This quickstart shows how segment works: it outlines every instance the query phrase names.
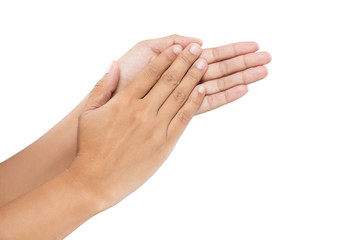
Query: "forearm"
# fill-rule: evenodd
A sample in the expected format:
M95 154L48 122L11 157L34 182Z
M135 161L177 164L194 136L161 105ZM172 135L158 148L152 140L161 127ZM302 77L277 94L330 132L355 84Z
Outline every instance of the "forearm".
M87 96L83 101L74 108L71 112L49 131L32 144L12 157L0 164L0 206L34 189L62 172L70 165L76 154L76 150L78 119L87 100Z
M100 212L100 206L95 199L89 192L85 192L83 188L75 182L68 171L64 172L41 186L0 208L0 239L62 239L68 235L89 218Z

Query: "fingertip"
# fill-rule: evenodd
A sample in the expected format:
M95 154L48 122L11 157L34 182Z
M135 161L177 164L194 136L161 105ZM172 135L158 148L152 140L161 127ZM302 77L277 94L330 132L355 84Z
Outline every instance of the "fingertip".
M257 53L260 54L262 56L263 60L264 63L266 64L271 62L272 58L271 54L270 53L265 51L262 51Z
M238 85L228 90L228 98L229 102L231 102L240 98L245 95L248 91L249 90L247 85Z
M259 50L260 49L260 45L257 42L253 41L248 41L244 42L239 42L236 44L246 44L242 47L246 46L249 50L250 51L254 52Z
M256 42L252 42L254 45L256 50L259 50L260 49L260 45Z
M186 36L177 35L179 39L180 38L183 38L189 41L189 43L197 43L202 46L203 44L203 40L199 38L188 37Z
M243 85L243 90L245 95L249 90L249 87L247 85Z
M201 46L203 45L203 41L201 39L197 38L190 37L178 35L176 33L176 39L175 37L174 43L182 45L183 48L184 46L184 48L188 45L192 43L196 43L200 45Z
M256 77L256 79L261 79L265 78L268 74L268 70L267 66L263 65L259 66L252 68L247 69L244 73L246 72L246 74L251 75Z
M107 72L106 74L108 85L110 89L111 92L115 91L116 88L118 84L120 76L120 70L119 66L116 61L111 61Z
M265 78L269 73L268 67L265 65L264 65L259 68L261 69L260 72L262 78Z
M237 92L240 93L244 93L248 92L249 89L247 85L239 85L235 87L234 87Z
M273 61L272 60L272 56L269 52L265 52L268 54L269 58L269 62Z
M110 72L114 61L110 61L110 62L107 69L106 73L109 73Z
M198 38L195 38L195 40L201 47L203 44L203 40Z
M191 44L191 45L189 49L190 53L194 55L199 56L201 54L202 50L201 46L199 44L195 43Z
M197 90L200 95L205 95L205 91L206 91L204 86L200 84L200 85L197 86Z
M200 70L204 70L208 65L207 61L203 58L201 58L197 60L195 64L196 68Z
M173 47L173 51L177 56L183 49L181 45L174 45Z
M267 66L265 64L263 67L266 74L267 75L269 71Z

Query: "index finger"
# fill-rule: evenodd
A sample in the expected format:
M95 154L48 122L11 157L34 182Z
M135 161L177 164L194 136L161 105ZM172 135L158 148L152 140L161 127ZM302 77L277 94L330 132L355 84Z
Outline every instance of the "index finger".
M135 98L143 98L160 78L165 71L166 71L176 58L181 51L182 51L182 47L179 45L174 45L164 51L144 68L133 80L126 88L130 91Z

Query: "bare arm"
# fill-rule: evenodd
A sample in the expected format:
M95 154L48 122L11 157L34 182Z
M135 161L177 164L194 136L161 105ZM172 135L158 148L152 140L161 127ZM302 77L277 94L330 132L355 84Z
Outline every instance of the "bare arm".
M93 197L85 193L73 180L67 170L40 187L30 192L0 208L0 239L63 239L84 222L96 214L100 211L100 207L96 202Z
M26 148L9 159L0 164L0 207L10 201L46 182L60 173L70 165L76 154L77 129L78 125L78 118L84 107L87 97L82 102L54 127L36 141Z

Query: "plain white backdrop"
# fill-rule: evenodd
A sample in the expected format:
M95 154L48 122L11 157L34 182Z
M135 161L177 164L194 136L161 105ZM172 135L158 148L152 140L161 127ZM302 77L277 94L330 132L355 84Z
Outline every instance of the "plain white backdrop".
M71 110L89 91L106 70L110 60L116 60L138 41L177 33L201 38L206 48L239 41L257 41L262 49L271 52L274 61L268 66L270 73L266 79L249 86L250 92L241 99L217 110L195 117L173 152L157 173L138 190L114 207L94 217L70 235L67 239L248 239L360 239L360 233L360 101L359 66L360 46L359 27L360 17L356 1L267 1L263 0L181 1L2 1L0 5L0 161L11 156L41 136Z

